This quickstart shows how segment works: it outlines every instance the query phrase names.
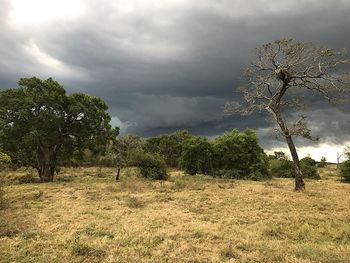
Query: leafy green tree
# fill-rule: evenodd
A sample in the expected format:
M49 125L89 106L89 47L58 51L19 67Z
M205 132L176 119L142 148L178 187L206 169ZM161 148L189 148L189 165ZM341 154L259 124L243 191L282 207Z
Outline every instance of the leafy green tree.
M94 152L99 152L113 134L110 124L110 117L107 111L108 106L99 98L80 93L67 95L62 85L52 79L42 80L35 77L19 79L19 88L7 90L0 92L0 121L1 125L0 138L1 146L5 152L9 154L15 163L36 168L42 182L52 182L57 164L57 155L63 150L67 156L77 150L90 149Z
M199 137L195 136L186 141L185 145L184 143L182 154L180 160L180 164L181 166L187 174L194 175L198 173L207 174L213 174L213 162L214 152L213 145L204 137Z
M251 129L247 129L241 133L236 129L235 129L230 132L227 132L223 135L215 139L214 143L215 159L215 167L223 170L230 171L231 177L233 176L238 179L260 179L268 177L268 158L261 147L259 146L258 139L255 132Z
M327 165L327 160L325 156L322 156L320 160L320 164L319 162L318 167L326 167Z
M156 153L161 155L164 159L168 167L179 167L179 159L181 156L182 150L185 143L191 136L188 131L184 130L180 130L170 134L163 134L156 137L149 138L146 142L145 146L145 150L152 153Z

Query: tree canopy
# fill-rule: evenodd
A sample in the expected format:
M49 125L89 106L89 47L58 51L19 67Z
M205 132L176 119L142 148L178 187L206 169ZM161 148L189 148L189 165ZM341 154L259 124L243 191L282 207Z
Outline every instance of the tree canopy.
M111 119L107 111L108 107L102 99L81 93L75 93L68 96L62 85L50 78L46 80L33 77L31 78L21 78L18 83L19 88L10 89L0 92L0 147L11 156L13 162L22 165L35 167L38 171L40 177L43 182L52 181L57 162L57 155L63 150L67 156L77 150L89 149L98 152L107 140L115 135L109 123Z

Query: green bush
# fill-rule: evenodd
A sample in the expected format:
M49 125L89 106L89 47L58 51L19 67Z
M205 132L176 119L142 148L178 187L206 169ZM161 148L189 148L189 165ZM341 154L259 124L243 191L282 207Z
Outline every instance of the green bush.
M142 177L151 179L156 180L166 180L168 176L167 177L166 165L164 159L160 156L156 154L144 153L139 155L138 156L136 160L135 158L135 162L136 166L140 169L140 172Z
M341 163L339 167L340 171L340 174L343 180L347 182L350 182L350 159L348 160L347 160Z
M304 178L313 179L321 179L317 171L317 164L315 160L310 157L306 157L300 160L300 164L303 175Z
M284 178L293 178L294 176L294 171L293 164L291 161L284 159L270 159L270 172L271 176L275 177Z
M293 162L286 159L270 159L270 172L271 176L275 177L284 178L294 178L294 171ZM301 169L303 176L303 178L314 179L320 179L320 177L317 171L317 164L315 160L310 157L306 157L300 160L300 162Z
M0 151L0 170L6 168L10 167L11 163L11 157L8 155Z

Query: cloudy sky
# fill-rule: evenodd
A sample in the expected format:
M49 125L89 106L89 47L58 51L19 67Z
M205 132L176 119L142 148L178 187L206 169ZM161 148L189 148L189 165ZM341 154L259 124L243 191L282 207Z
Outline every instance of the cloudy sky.
M120 126L124 134L130 132L145 136L150 136L179 129L188 129L194 133L212 137L236 127L242 129L249 127L257 129L262 145L268 150L284 146L283 142L275 141L270 134L269 123L264 116L258 114L243 118L238 116L228 117L223 115L223 106L228 101L240 100L239 94L235 91L242 82L241 69L251 61L253 49L261 44L281 38L289 38L326 45L336 49L346 48L350 51L350 0L287 0L283 1L265 0L108 0L0 0L0 89L13 88L20 77L36 76L44 79L52 77L62 83L69 92L83 92L102 97L109 105L114 124ZM302 155L309 153L316 158L325 155L334 162L337 151L341 151L344 144L350 144L350 105L344 105L336 108L317 103L305 113L310 116L310 125L321 138L319 144L298 145Z

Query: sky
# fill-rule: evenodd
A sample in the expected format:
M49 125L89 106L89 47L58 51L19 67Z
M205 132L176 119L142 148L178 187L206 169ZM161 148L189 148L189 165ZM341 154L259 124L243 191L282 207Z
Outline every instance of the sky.
M235 116L226 116L222 110L227 101L241 101L237 88L245 82L241 77L242 69L253 60L254 48L277 39L288 38L331 47L335 49L350 48L350 0L287 0L283 1L269 0L116 0L0 0L0 90L16 87L19 78L36 76L43 79L51 77L63 84L68 92L82 92L101 97L108 103L113 125L121 127L122 134L133 133L146 137L182 129L212 138L234 128L241 130L249 127L257 131L262 146L269 152L279 149L286 150L284 141L273 138L271 131L271 123L264 114L255 114L247 117ZM308 154L317 159L325 155L329 161L336 161L336 152L341 152L345 145L350 145L350 103L335 107L310 99L309 107L303 113L308 116L313 133L321 138L316 144L297 139L296 145L302 157Z

